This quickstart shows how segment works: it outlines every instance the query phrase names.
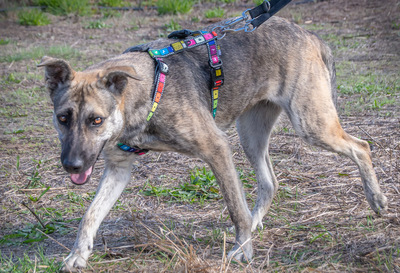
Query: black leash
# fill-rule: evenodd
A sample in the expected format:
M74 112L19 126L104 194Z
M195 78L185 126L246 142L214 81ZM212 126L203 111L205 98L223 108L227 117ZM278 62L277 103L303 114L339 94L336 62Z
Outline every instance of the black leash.
M248 11L252 19L251 25L255 28L259 26L275 14L281 9L289 3L292 1L290 0L272 0L268 2L266 1L265 1L260 5Z

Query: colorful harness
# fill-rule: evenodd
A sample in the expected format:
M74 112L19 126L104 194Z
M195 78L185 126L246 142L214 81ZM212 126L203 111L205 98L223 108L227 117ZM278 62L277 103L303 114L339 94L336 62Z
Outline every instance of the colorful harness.
M209 32L201 31L193 32L186 30L170 33L169 38L173 38L185 36L190 36L189 38L173 43L166 47L159 49L148 49L148 52L152 58L156 61L156 66L154 88L152 95L153 99L152 109L148 115L147 120L148 121L152 118L160 102L164 89L169 68L163 59L174 54L184 52L182 51L206 44L208 51L210 69L212 82L211 89L211 110L214 120L217 111L219 87L223 85L224 77L222 67L222 62L220 58L221 52L220 48L217 44L217 34L215 31Z

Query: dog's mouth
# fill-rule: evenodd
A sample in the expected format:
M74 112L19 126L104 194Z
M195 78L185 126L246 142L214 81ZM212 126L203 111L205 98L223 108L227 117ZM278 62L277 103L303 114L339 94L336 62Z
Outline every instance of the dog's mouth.
M89 180L93 170L93 166L90 167L90 168L83 172L78 174L70 174L71 181L75 184L77 185L81 185L85 184Z

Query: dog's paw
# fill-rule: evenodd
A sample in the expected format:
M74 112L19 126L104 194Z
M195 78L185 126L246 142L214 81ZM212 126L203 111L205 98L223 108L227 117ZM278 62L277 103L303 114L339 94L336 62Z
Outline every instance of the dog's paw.
M243 253L244 252L240 249L238 250L231 250L228 254L228 260L231 261L238 261L244 263L248 263L251 261L252 257L252 255L248 254L247 255Z
M73 253L71 252L64 262L64 266L62 267L61 272L79 272L80 270L81 269L86 267L86 260L78 253Z
M263 228L262 217L260 217L259 213L253 213L252 217L252 221L251 232L255 231L258 228L262 230Z
M246 246L244 247L238 247L236 244L235 246L228 254L228 260L234 260L245 263L249 263L251 261L253 253L253 250L251 244L246 244Z
M261 220L257 219L254 219L253 217L252 222L251 232L255 231L258 228L262 230L263 230L263 224Z
M388 204L386 196L381 193L380 193L372 195L368 199L369 203L373 211L378 214L384 214L386 213L388 208Z

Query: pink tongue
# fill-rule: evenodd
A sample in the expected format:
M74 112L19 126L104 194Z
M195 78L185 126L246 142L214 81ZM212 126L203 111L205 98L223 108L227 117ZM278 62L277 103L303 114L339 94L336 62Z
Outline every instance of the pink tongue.
M71 180L76 184L80 184L78 185L84 184L89 176L91 175L92 171L92 167L91 167L83 173L79 174L71 174Z

